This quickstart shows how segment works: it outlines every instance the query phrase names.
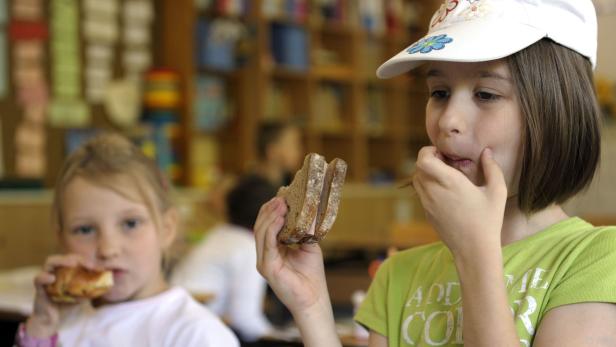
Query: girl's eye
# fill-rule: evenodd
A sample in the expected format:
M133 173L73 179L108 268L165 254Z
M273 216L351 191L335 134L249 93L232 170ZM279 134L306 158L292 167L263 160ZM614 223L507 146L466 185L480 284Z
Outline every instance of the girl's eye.
M122 224L123 229L127 230L131 230L137 228L141 223L141 221L135 218L130 218L123 221Z
M90 235L94 233L95 229L94 227L87 225L83 225L85 226L80 226L73 229L73 234L80 235Z
M445 90L435 90L430 93L431 98L440 99L444 99L448 97L449 95L449 93Z
M475 94L477 98L481 101L493 101L498 99L500 97L497 95L492 93L479 91Z

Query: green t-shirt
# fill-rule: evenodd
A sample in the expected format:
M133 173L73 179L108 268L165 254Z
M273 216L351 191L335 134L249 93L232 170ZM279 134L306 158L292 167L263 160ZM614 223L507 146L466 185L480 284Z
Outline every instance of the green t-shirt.
M558 306L583 302L603 302L616 303L616 227L596 227L578 218L569 218L527 238L503 247L504 274L510 307L515 318L516 329L522 345L531 346L539 323L547 311ZM451 253L443 243L439 242L397 253L382 264L368 292L366 299L355 316L355 320L366 327L387 337L390 346L446 346L463 344L461 294L459 280Z

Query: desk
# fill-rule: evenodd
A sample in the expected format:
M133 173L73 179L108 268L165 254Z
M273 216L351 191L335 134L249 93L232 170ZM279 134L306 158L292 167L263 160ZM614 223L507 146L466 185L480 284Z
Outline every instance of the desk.
M3 312L5 316L12 314L18 316L29 316L31 312L35 293L35 288L33 282L34 278L40 271L40 266L33 266L29 267L23 267L0 273L0 312Z

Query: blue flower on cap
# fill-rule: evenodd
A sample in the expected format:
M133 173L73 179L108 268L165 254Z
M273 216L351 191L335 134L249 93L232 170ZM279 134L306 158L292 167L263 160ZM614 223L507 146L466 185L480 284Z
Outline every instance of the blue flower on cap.
M445 45L453 41L453 38L449 37L445 34L441 34L443 35L438 35L425 38L417 42L406 50L409 54L422 53L428 53L434 50L439 50L444 49Z

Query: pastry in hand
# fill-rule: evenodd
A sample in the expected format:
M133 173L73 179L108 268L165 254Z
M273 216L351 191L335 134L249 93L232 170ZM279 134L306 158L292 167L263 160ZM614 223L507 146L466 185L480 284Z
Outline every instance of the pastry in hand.
M52 301L59 303L76 303L78 298L94 299L103 295L110 290L113 285L113 273L110 271L96 271L87 269L83 267L59 267L55 269L55 275L56 279L54 283L47 285L46 290Z

